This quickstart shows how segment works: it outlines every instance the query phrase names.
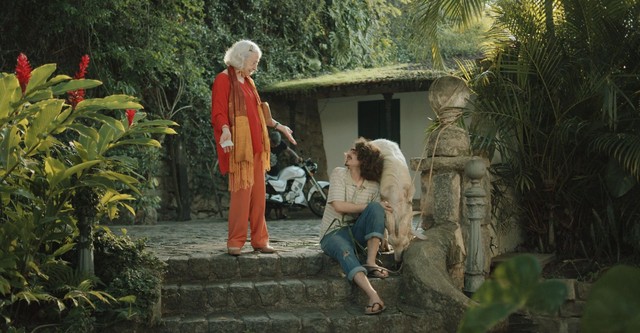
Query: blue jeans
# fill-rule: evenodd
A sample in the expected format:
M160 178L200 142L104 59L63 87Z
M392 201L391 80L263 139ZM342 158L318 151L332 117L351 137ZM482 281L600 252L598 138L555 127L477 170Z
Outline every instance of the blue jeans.
M367 270L361 265L356 253L356 245L354 241L358 243L360 248L365 248L369 239L376 237L382 240L385 228L385 212L383 207L377 202L370 202L357 219L355 223L327 233L320 241L321 248L325 253L339 262L349 281L351 281L357 272L362 272L366 274Z

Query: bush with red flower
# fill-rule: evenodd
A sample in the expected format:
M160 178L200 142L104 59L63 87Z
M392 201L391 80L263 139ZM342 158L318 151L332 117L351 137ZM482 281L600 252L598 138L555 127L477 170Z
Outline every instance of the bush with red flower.
M102 85L99 81L84 78L89 62L89 56L83 57L75 77L55 73L56 64L45 64L32 70L26 55L20 53L14 73L0 73L0 254L0 316L5 319L0 324L0 332L19 327L35 330L40 325L52 325L64 331L89 331L93 321L89 319L98 303L117 304L119 300L98 289L91 265L78 260L73 267L65 256L87 249L86 241L80 242L78 237L84 229L91 230L102 217L115 218L121 209L134 211L128 203L135 199L130 193L138 193L141 179L132 160L113 152L123 147L160 147L160 143L152 135L174 134L175 122L164 120L145 120L145 112L123 111L144 109L134 96L112 95L101 98L88 98L84 91ZM123 110L118 118L112 116L113 110ZM135 302L130 298L123 298L119 301ZM138 122L131 127L134 115Z

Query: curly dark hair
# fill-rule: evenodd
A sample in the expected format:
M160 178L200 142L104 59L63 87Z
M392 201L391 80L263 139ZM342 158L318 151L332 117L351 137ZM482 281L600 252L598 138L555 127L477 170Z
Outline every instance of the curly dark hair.
M360 136L355 142L355 153L360 164L360 172L362 177L367 180L379 182L382 174L384 160L378 147L370 143L370 141Z

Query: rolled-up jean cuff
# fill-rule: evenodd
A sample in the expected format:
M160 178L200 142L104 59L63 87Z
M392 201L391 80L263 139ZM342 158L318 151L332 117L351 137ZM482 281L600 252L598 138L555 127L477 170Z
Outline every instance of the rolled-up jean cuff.
M349 281L352 281L354 277L357 272L363 272L366 276L367 271L364 267L360 266L354 268L348 273L347 277Z
M368 234L364 237L367 241L372 238L375 237L379 238L381 240L384 238L383 234L377 232L373 232Z

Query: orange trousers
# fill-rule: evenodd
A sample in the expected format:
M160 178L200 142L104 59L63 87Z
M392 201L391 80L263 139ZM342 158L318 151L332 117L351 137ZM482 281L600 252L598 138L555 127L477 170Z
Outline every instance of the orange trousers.
M251 230L251 244L254 249L261 248L269 245L269 237L265 217L266 197L265 178L265 174L260 153L254 155L254 182L251 187L239 190L234 192L230 192L230 205L228 219L228 236L227 247L238 248L242 248L247 240L247 233L249 225Z

